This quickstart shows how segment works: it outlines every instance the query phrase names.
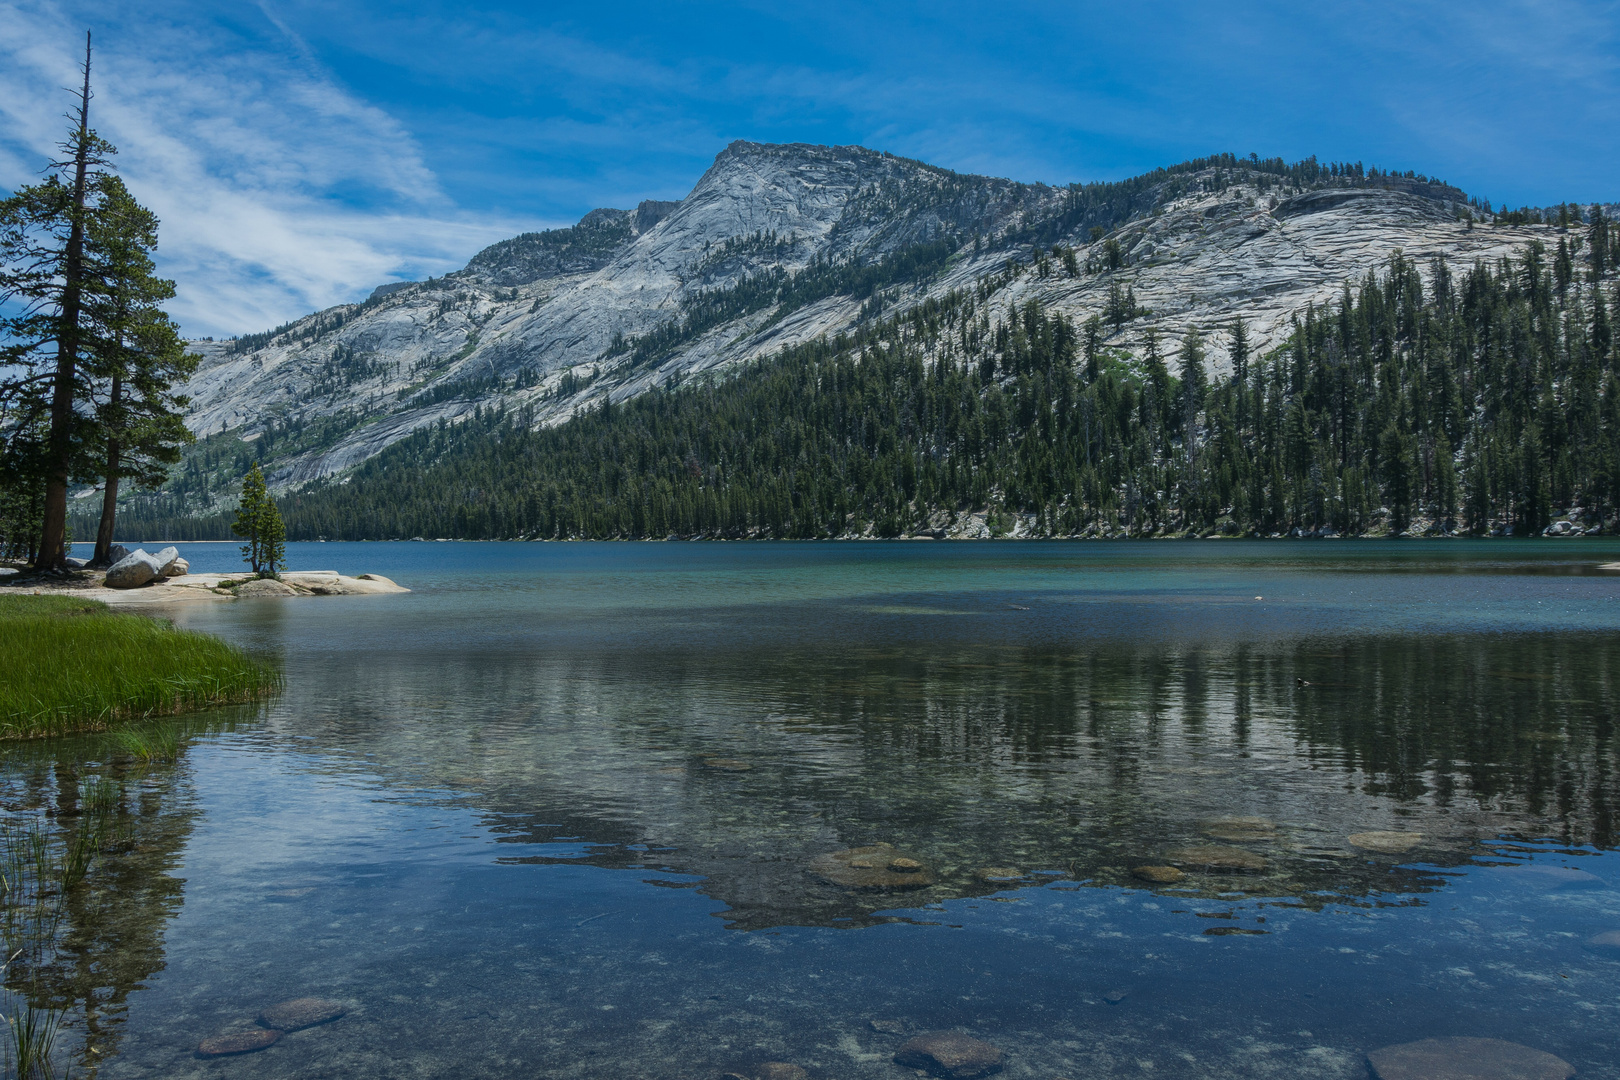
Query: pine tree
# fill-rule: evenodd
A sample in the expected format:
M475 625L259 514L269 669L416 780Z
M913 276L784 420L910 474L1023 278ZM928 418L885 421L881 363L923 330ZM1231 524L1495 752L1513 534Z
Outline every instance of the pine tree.
M1247 326L1240 315L1234 321L1230 331L1230 357L1232 364L1232 391L1235 398L1236 448L1241 448L1248 439L1251 427L1249 373L1250 346Z
M94 289L86 311L95 333L88 364L98 381L96 411L104 483L103 504L92 565L106 565L112 543L120 481L128 477L145 487L156 487L168 478L168 466L180 460L179 448L193 440L180 412L189 401L172 389L194 371L199 357L187 354L177 329L159 305L174 295L173 282L155 278L150 252L156 245L157 219L137 203L115 176L107 180L101 206L90 222L88 244Z
M236 517L232 525L232 533L248 541L241 548L242 555L256 577L275 577L285 560L285 528L279 511L267 488L259 465L254 462L244 479Z
M89 127L91 39L87 33L82 91L72 116L76 124L62 148L67 157L53 165L54 174L41 184L24 187L0 204L0 311L6 312L0 324L0 402L13 433L35 432L39 417L49 417L43 441L11 457L43 480L44 495L35 565L40 568L63 567L67 553L67 491L70 480L83 473L93 425L82 408L87 392L84 365L87 339L84 311L91 283L86 258L87 227L107 178L107 164L115 150ZM34 482L26 475L7 478L14 483Z
M1439 518L1448 531L1451 527L1458 508L1458 486L1451 445L1442 430L1436 437L1434 449L1434 476L1435 500Z
M1600 281L1609 269L1609 246L1608 225L1600 205L1594 203L1591 209L1591 221L1589 231L1589 258L1593 282Z
M1556 292L1561 297L1565 295L1569 285L1574 277L1574 266L1568 243L1566 238L1560 237L1553 267Z

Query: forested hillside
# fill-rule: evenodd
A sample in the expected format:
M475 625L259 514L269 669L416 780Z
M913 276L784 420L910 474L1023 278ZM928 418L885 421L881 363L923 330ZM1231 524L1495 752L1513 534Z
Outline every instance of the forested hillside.
M342 305L233 342L193 342L202 363L182 391L190 400L187 423L200 440L155 500L132 495L122 509L150 515L159 501L195 518L226 512L248 458L258 461L274 491L284 493L349 472L413 432L445 422L458 430L478 412L529 410L537 425L555 425L576 413L826 338L867 332L884 317L977 288L1012 264L1023 267L994 298L998 308L1030 301L1078 323L1101 315L1106 347L1143 354L1149 333L1178 340L1193 326L1208 336L1211 369L1227 370L1224 329L1241 314L1258 351L1270 351L1287 336L1291 315L1326 303L1400 249L1426 266L1444 256L1460 267L1507 256L1540 239L1550 250L1566 237L1580 259L1598 207L1500 212L1433 178L1355 165L1214 155L1117 181L1055 186L960 174L861 148L737 143L724 150L683 200L592 211L574 226L495 243L447 277L384 286L363 303Z
M1240 319L1225 331L1232 376L1208 379L1198 332L1130 354L1102 347L1099 321L1077 325L1030 302L1009 310L995 301L1005 281L990 279L853 334L787 349L729 378L694 379L534 431L527 413L487 409L460 426L417 431L347 477L283 499L290 538L815 537L919 534L1115 535L1441 532L1534 534L1567 511L1581 528L1611 519L1620 496L1620 399L1613 331L1620 301L1606 286L1581 283L1566 259L1533 246L1517 260L1455 269L1438 262L1425 274L1399 254L1332 305L1302 312L1284 346L1251 358Z

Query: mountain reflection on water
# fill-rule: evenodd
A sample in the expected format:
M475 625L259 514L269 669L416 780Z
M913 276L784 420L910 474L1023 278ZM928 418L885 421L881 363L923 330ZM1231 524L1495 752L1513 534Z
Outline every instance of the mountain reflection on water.
M895 1076L893 1030L965 1029L1006 1049L1008 1077L1146 1075L1365 1077L1367 1050L1429 1035L1499 1034L1561 1054L1588 1076L1620 1076L1620 959L1584 943L1620 926L1615 831L1620 578L1595 568L1620 557L1620 543L1558 545L295 545L294 564L392 576L412 595L176 605L169 616L282 660L286 690L235 733L196 736L179 765L142 780L168 810L152 816L151 860L128 863L127 897L82 920L86 959L60 1001L130 1000L127 1040L102 1075L219 1076L222 1066L190 1056L201 1038L237 1028L273 1001L315 994L348 1002L350 1016L229 1063L233 1075L714 1076L766 1059L797 1061L817 1076ZM8 782L98 763L85 746L66 741L8 757ZM851 888L857 860L898 887Z
M1263 857L1264 870L1192 872L1173 891L1295 898L1306 905L1429 891L1445 879L1406 864L1452 865L1482 854L1481 842L1504 836L1551 837L1570 845L1612 846L1618 780L1613 725L1620 637L1562 633L1530 636L1364 637L1259 645L955 646L859 650L768 648L713 653L676 649L609 655L537 655L520 665L456 655L410 673L334 664L294 689L272 715L297 715L296 734L413 787L464 796L505 844L504 861L581 861L612 868L647 867L700 877L694 887L724 903L731 926L857 925L897 906L896 895L838 888L807 868L823 852L887 842L927 863L938 881L903 897L907 907L953 896L988 895L1006 886L981 874L986 868L1107 885L1142 885L1131 871L1191 846L1233 846ZM1356 848L1347 837L1379 830L1421 834L1410 851L1383 854ZM451 722L466 707L475 722Z

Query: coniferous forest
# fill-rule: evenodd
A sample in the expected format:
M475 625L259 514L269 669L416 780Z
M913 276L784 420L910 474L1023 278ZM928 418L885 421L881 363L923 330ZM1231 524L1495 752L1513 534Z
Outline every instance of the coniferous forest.
M1202 338L1148 343L1138 356L1102 347L1098 322L1076 325L1037 306L998 307L995 279L850 334L785 350L727 378L697 381L594 408L560 425L533 431L526 413L486 410L459 426L423 429L340 480L283 499L289 539L466 538L822 537L945 533L977 511L993 534L1106 536L1445 533L1532 535L1567 513L1577 528L1611 522L1620 501L1620 394L1612 326L1620 314L1620 297L1534 245L1518 259L1493 265L1419 267L1399 255L1329 306L1302 312L1281 348L1251 357L1241 319L1225 330L1232 370L1209 378Z

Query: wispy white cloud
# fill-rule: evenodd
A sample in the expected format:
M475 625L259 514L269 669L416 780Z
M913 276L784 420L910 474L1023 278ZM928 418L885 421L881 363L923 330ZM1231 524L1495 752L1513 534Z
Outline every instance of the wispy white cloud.
M97 127L121 146L125 177L164 220L161 265L181 283L177 312L196 334L259 329L397 277L445 272L492 239L577 218L586 208L682 195L729 139L861 143L965 171L1052 182L1116 178L1219 150L1346 159L1440 174L1477 194L1526 202L1613 196L1618 156L1609 138L1620 109L1620 0L1485 0L1462 15L1441 0L1379 5L1361 0L1107 3L1102 0L954 0L876 5L849 0L794 5L765 0L587 5L296 0L131 0L0 0L0 189L32 179L60 136L85 18L97 29Z
M354 298L370 286L395 277L440 273L458 267L478 247L538 223L467 215L448 199L410 134L390 114L361 100L320 70L300 41L288 56L263 48L238 48L218 26L201 29L145 20L138 31L97 34L92 125L121 148L117 166L136 195L161 218L160 266L180 287L172 310L188 333L221 335L260 329L314 309ZM70 96L60 88L74 85L83 30L53 3L0 2L0 182L7 190L35 179L61 137Z

